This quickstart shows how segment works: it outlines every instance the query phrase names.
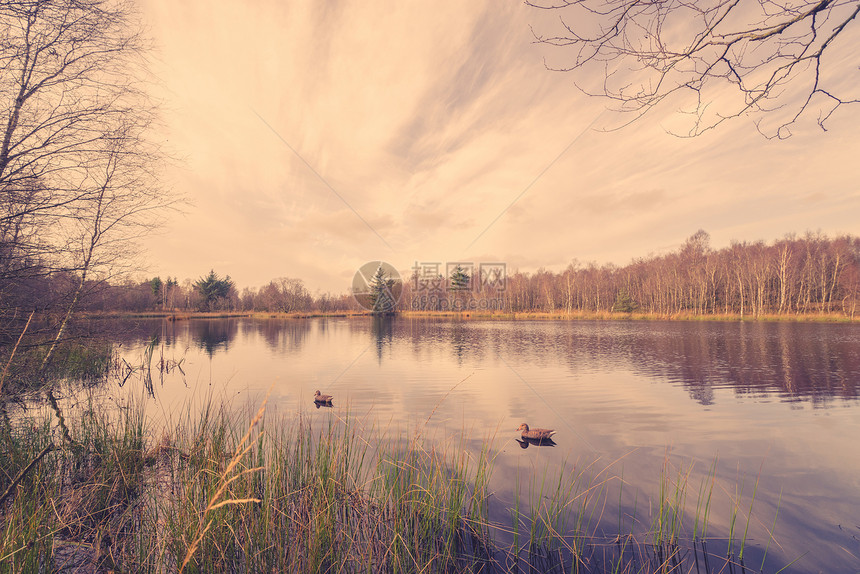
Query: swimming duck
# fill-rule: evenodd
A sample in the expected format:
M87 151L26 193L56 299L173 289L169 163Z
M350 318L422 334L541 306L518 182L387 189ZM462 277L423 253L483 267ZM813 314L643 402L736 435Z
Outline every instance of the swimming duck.
M525 423L523 423L515 430L522 431L522 439L543 440L549 440L555 433L555 431L551 429L545 429L541 428L529 429L529 426Z
M320 403L324 403L331 404L333 397L332 395L321 394L319 390L316 390L314 397L314 401Z

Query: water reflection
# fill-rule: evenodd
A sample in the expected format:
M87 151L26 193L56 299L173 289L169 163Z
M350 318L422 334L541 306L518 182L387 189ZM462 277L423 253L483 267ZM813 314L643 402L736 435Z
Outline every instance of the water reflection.
M665 380L684 386L693 400L703 405L711 405L717 388L732 387L738 394L757 396L775 393L785 399L811 401L815 406L826 407L834 399L857 399L860 394L860 330L854 325L789 323L650 322L646 323L596 322L521 322L496 323L463 321L409 320L393 321L388 317L383 330L375 321L372 329L380 361L383 356L381 349L394 339L408 342L415 356L422 356L430 345L445 345L455 363L482 362L489 350L508 358L542 367L559 363L565 364L571 373L614 370L626 368L654 379Z
M371 331L377 354L377 359L381 364L385 348L390 346L394 338L394 329L395 317L386 315L372 316Z
M238 320L234 319L223 319L219 320L205 320L189 321L188 326L189 332L193 340L205 353L211 357L219 350L227 350L230 344L238 333Z
M425 357L430 349L445 349L457 365L484 363L493 355L540 367L562 363L572 375L627 369L651 378L684 386L694 402L712 406L717 388L733 388L737 394L758 397L774 393L784 400L808 401L818 407L828 407L834 400L860 398L860 328L855 325L792 323L646 322L493 322L416 319L408 320L382 316L341 322L351 333L368 336L379 364L393 357L393 346L405 342L415 358ZM229 349L239 335L260 337L271 351L282 353L300 353L312 337L324 337L335 322L273 319L221 319L168 322L159 320L127 321L104 327L121 343L156 341L167 349L194 345L210 356Z
M730 386L739 394L762 396L772 392L788 399L809 401L819 407L827 406L832 399L857 399L860 385L860 339L856 327L840 325L781 323L721 324L680 325L661 328L664 336L649 339L641 336L631 343L631 353L640 359L636 365L649 376L669 379L685 386L693 399L704 405L713 404L714 388Z
M197 319L172 321L157 319L123 320L100 320L92 323L99 323L98 332L123 346L145 343L155 337L157 344L170 348L182 345L198 347L211 357L219 351L227 351L239 336L262 339L270 350L280 352L300 352L311 334L311 323L307 321L278 319L222 318L218 319ZM325 324L321 324L318 329L324 333L326 328Z
M304 346L311 331L311 324L307 321L301 321L278 319L268 319L264 320L256 320L251 323L251 329L261 336L271 350L283 352L299 352ZM325 323L319 328L325 332Z
M515 439L522 449L526 449L530 446L546 446L553 447L557 445L551 438L545 439L535 439L527 438L523 437L522 439Z

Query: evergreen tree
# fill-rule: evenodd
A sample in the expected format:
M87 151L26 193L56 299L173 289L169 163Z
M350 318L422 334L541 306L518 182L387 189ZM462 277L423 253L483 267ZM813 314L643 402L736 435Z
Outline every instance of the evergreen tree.
M639 307L626 290L627 289L622 289L618 294L612 309L613 312L627 313L631 313Z
M153 294L156 298L160 300L162 295L163 283L160 277L156 277L151 279L149 283Z
M460 291L469 290L471 278L469 275L459 264L454 270L450 278L451 284L451 289Z
M199 292L202 297L201 307L208 310L213 309L220 299L226 299L233 288L233 283L228 275L223 280L211 269L207 277L198 279L194 284L194 288Z
M393 313L397 302L394 291L396 281L394 279L387 277L381 265L369 283L370 293L369 299L371 304L371 310L373 314L386 314Z

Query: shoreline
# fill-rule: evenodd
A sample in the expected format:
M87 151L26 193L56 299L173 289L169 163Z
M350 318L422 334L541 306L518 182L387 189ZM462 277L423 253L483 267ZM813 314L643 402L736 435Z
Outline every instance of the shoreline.
M700 322L804 322L827 323L860 323L860 318L853 318L840 314L763 314L756 316L733 314L697 314L681 313L669 314L601 312L588 311L560 312L527 311L515 312L492 312L470 311L459 312L427 311L401 311L401 316L412 318L431 317L446 317L468 319L513 320L617 321L677 321Z
M683 313L667 314L602 312L586 311L563 312L527 311L509 312L493 311L401 311L396 314L408 319L443 318L466 320L550 320L573 321L675 321L698 322L743 322L836 323L851 324L860 323L860 317L853 318L839 313L819 314L762 314L757 316L734 314L701 314ZM283 313L279 312L239 311L209 312L187 311L147 311L143 312L81 312L78 317L88 319L153 319L162 318L171 321L198 319L250 318L265 319L351 318L373 316L368 311L347 311L325 312L316 311Z

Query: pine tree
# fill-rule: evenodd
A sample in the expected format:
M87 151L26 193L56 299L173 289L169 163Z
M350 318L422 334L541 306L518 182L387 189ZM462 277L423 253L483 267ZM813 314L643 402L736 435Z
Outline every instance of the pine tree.
M195 282L194 287L202 295L202 307L208 310L214 309L216 302L220 299L226 299L233 288L233 283L228 274L223 280L212 269L206 278L200 278Z
M394 294L395 280L386 276L385 272L380 265L369 283L370 293L369 299L371 304L371 310L373 314L388 314L393 313L397 302Z
M464 291L469 289L471 278L459 264L454 270L450 278L452 290Z
M632 298L626 290L622 289L618 294L615 302L611 311L623 313L631 313L638 308L638 305Z

